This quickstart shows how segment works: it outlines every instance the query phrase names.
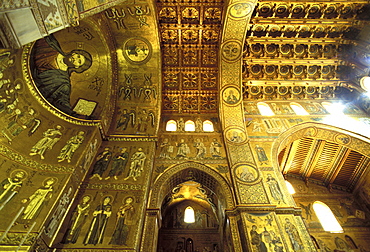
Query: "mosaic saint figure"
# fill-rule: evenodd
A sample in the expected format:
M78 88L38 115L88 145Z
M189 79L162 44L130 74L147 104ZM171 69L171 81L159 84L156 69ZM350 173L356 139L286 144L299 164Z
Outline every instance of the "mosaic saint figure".
M262 233L259 234L257 231L257 226L253 224L252 229L250 232L251 240L251 244L256 248L258 252L266 252L268 251L266 246L264 242L262 240Z
M171 159L170 155L172 151L169 151L173 149L173 146L170 145L168 138L165 138L160 144L159 146L160 150L159 158L167 159Z
M26 177L26 172L22 170L16 170L13 175L9 178L4 179L0 184L0 210L17 194L22 186L23 182L23 181Z
M66 54L62 49L59 43L53 35L50 35L35 42L31 56L33 60L31 63L31 69L36 86L45 99L58 109L70 115L76 114L71 107L70 100L71 90L72 90L70 77L73 72L78 73L82 73L91 67L92 63L92 57L87 51L78 49L72 51Z
M153 127L154 125L154 116L153 112L147 112L144 108L139 115L137 119L137 131L142 133L147 131L148 127L149 126Z
M272 196L275 200L279 202L282 201L285 203L283 194L282 193L279 186L278 181L274 178L273 178L271 174L267 174L267 178L266 181L268 185Z
M203 123L201 119L199 118L197 118L195 122L195 131L198 132L202 132L203 130Z
M66 145L62 148L58 157L57 158L59 159L58 162L63 162L61 161L67 160L68 163L70 163L74 153L77 150L84 140L84 136L85 132L83 131L79 131L78 134L72 137L67 141Z
M126 130L128 126L131 119L131 117L133 114L132 112L130 113L127 112L127 109L123 109L122 113L117 123L116 128L117 129Z
M99 153L96 159L96 161L93 168L92 175L91 179L96 177L102 180L102 176L103 174L106 170L108 166L111 159L112 153L109 148L110 147L106 147L103 152Z
M179 144L178 142L176 145L178 148L177 152L177 156L176 157L180 159L184 159L188 157L186 156L190 153L190 149L189 146L185 143L185 139L181 139Z
M230 90L228 96L226 98L226 103L230 104L234 104L238 102L238 99L234 94L233 90Z
M117 213L117 218L115 226L115 230L109 243L115 245L127 245L127 239L129 232L129 226L133 224L133 218L135 211L135 209L133 205L132 206L133 201L134 201L132 197L127 197L124 202L124 205L120 207L118 212Z
M111 206L112 198L109 196L105 196L103 200L102 204L98 205L93 213L93 218L91 222L90 226L84 240L83 244L87 245L88 244L92 244L94 245L103 243L104 234L106 229L108 220L111 215L112 211L112 204Z
M22 111L19 109L15 109L14 114L9 118L9 122L6 128L2 130L3 135L6 137L10 144L14 139L14 138L21 134L24 130L29 129L28 135L30 136L32 134L32 130L35 131L39 125L38 119L35 119L35 113L34 109L30 108L29 107L28 111Z
M184 132L185 130L185 123L183 118L180 118L178 121L177 126L178 124L178 131L180 132Z
M83 159L80 166L84 172L89 167L92 160L93 160L95 149L96 151L97 147L98 139L97 141L96 137L92 143L91 141L87 148L87 150Z
M294 251L298 251L304 249L304 247L302 241L300 237L297 229L294 224L292 224L288 218L286 218L284 228L286 233L287 233L293 249Z
M215 137L211 143L210 148L210 152L212 156L212 157L217 158L221 157L221 149L222 145L220 144L216 138Z
M255 148L255 150L257 154L258 159L261 165L266 164L268 164L268 159L264 149L258 145L256 145Z
M206 149L204 144L198 137L195 142L193 146L196 148L196 154L195 158L198 159L204 159L206 153Z
M128 151L127 153L127 148L122 148L119 154L118 154L113 158L113 162L111 170L109 172L108 177L104 178L107 180L112 177L116 180L118 179L117 175L118 176L122 175L128 161L129 155Z
M243 139L242 138L237 131L233 131L230 138L230 141L233 142L239 143L242 142Z
M69 224L69 227L66 232L63 241L63 243L72 243L72 244L76 243L79 236L81 230L86 221L86 219L88 216L90 209L90 202L91 198L88 194L82 198L82 202L76 206L76 207L73 212L72 217Z
M50 238L52 238L55 233L67 210L69 202L70 202L73 189L72 187L69 187L68 191L64 193L62 197L60 198L59 203L52 216L49 222L44 231L46 235Z
M251 172L250 171L248 167L242 167L241 171L239 175L239 178L243 181L247 182L251 182L255 180L256 179L255 175Z
M52 149L55 144L59 141L62 135L61 131L60 131L62 127L58 124L55 128L51 129L49 129L43 133L43 138L38 141L31 149L31 151L29 155L33 156L36 155L40 155L41 159L45 159L44 155L47 149L48 150Z
M138 176L139 177L140 177L144 167L144 163L146 158L146 154L144 153L142 148L138 148L138 151L133 154L131 158L131 162L129 174L128 175L124 180L126 180L132 177L134 181L136 181Z
M44 182L42 187L41 187L34 192L29 198L25 199L22 200L22 203L27 203L27 205L21 216L22 221L23 220L27 220L27 221L35 218L38 216L44 205L44 203L51 199L53 190L54 190L53 186L56 182L56 178L47 178Z

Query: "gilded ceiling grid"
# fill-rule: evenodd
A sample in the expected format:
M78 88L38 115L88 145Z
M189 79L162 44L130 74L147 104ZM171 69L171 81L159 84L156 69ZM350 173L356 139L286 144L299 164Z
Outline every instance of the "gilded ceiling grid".
M217 111L217 98L218 77L217 73L218 57L218 42L220 34L222 11L222 1L207 2L197 3L189 1L190 2L177 3L161 2L157 4L162 49L163 65L163 112L167 112L190 113L195 112L200 113L211 112L213 113Z

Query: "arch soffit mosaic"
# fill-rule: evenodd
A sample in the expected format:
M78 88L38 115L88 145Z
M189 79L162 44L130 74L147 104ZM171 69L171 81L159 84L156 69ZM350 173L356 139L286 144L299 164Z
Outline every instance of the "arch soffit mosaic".
M278 154L287 146L293 142L297 140L305 137L318 139L336 143L342 145L363 155L370 158L370 139L355 133L336 127L324 124L318 123L311 123L303 123L292 127L286 131L279 135L279 136L274 142L271 150L272 156L272 163L274 167L279 167L278 160Z
M158 176L153 185L151 189L151 194L149 197L149 204L148 208L159 209L166 194L164 191L172 178L180 173L185 170L190 169L203 172L207 176L218 183L215 183L222 188L223 195L217 195L217 197L225 199L226 207L228 209L232 209L235 205L233 199L233 193L231 188L227 181L218 173L209 167L205 165L195 162L185 162L174 166L170 168L162 174ZM197 182L203 184L202 181L197 180Z

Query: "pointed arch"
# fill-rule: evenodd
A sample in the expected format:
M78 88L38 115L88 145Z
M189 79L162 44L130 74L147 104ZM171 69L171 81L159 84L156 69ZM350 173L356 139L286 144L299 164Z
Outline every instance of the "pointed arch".
M327 231L333 233L343 233L343 229L334 215L329 206L328 206L324 203L320 201L315 201L313 204L313 208L315 213L318 218L320 223L325 231Z
M295 102L291 102L290 105L291 109L292 108L296 115L309 115L309 113L305 110L301 104Z
M276 114L272 111L271 107L266 103L264 102L258 102L257 105L259 111L261 115L268 116L272 116Z
M159 209L167 193L173 188L177 185L183 182L182 175L183 172L190 169L199 172L199 178L196 180L200 183L214 191L215 193L223 195L218 197L225 199L225 208L229 209L233 209L235 205L233 198L233 194L232 190L230 186L223 176L213 169L203 164L198 163L189 161L167 168L166 171L158 176L152 186L151 192L149 196L148 204L148 208L153 209Z

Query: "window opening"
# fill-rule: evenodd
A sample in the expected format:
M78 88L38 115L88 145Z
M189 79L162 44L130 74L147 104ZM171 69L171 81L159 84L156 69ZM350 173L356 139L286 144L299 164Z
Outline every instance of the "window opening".
M185 131L195 131L195 123L191 120L189 120L185 122Z
M305 115L309 115L309 114L300 104L296 103L290 103L290 107L292 108L296 115L300 115L304 116Z
M288 191L291 195L296 193L294 188L290 182L286 180L285 181Z
M214 127L212 122L208 120L207 120L203 122L203 131L208 132L212 132L214 131Z
M194 209L190 206L189 206L185 209L184 218L184 222L187 223L193 223L195 222L195 218Z
M176 131L177 129L177 124L175 120L169 120L166 125L166 131Z
M275 114L267 103L261 102L259 102L258 101L257 106L261 115L267 116L271 116L275 115Z
M333 233L343 233L343 230L330 208L324 203L319 201L315 201L313 205L313 210L314 208L315 213L319 220L324 230Z

